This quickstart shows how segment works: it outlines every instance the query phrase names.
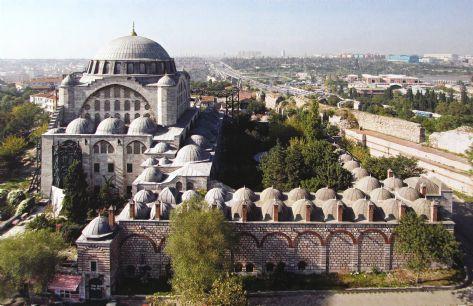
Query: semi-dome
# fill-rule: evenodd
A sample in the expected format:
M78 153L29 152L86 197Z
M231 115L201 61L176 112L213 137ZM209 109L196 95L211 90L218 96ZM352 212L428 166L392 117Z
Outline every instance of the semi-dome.
M134 195L133 200L138 203L148 203L152 202L156 200L156 193L155 195L152 191L146 190L140 190Z
M272 187L269 187L265 189L261 192L260 199L262 201L266 201L270 200L277 199L279 200L281 197L281 192L278 190Z
M400 218L399 214L402 203L399 199L391 198L380 202L381 203L377 203L378 207L381 208L382 212L383 212L385 221L399 220Z
M169 150L169 146L168 143L164 142L158 142L153 148L153 153L157 153L160 154L164 153Z
M204 148L208 146L208 142L206 138L204 136L200 135L191 135L186 142L188 144L193 144Z
M404 184L405 183L410 187L415 189L420 192L421 191L421 187L425 186L426 190L426 193L430 195L432 194L438 195L439 193L439 186L437 185L427 178L422 176L420 177L411 177L404 180Z
M173 208L171 204L166 203L162 202L161 204L160 202L160 219L166 220L169 219L170 214L172 209ZM150 219L156 219L156 207L155 203L151 203L147 205L150 207Z
M392 195L390 191L382 187L371 190L370 194L370 200L376 204L381 202L382 201L392 198Z
M65 132L67 134L92 134L94 131L94 126L91 120L90 119L82 118L77 118L73 120L67 125Z
M330 199L336 199L336 193L333 189L326 187L322 187L324 188L320 188L315 194L315 197L317 201L322 202L326 201Z
M196 191L192 190L187 190L182 194L181 198L182 202L192 200L190 199L195 198L199 197L199 195Z
M416 214L419 216L423 215L424 216L428 218L429 218L430 214L431 201L428 200L424 198L420 198L416 200L410 205Z
M344 168L349 171L354 170L356 168L360 167L360 166L359 162L353 160L349 160L351 161L348 161L343 164L343 168Z
M233 197L232 199L235 201L242 201L247 200L252 201L252 202L256 200L256 196L254 192L250 189L246 187L242 187L234 192Z
M162 77L161 77L157 83L158 86L163 87L172 87L176 85L175 81L167 74Z
M158 165L158 160L156 158L152 157L151 157L147 159L141 164L141 167L147 168L149 167Z
M305 199L309 198L309 196L308 192L304 189L300 187L298 187L293 189L289 192L288 197L289 201L294 202L301 199Z
M415 189L411 187L403 187L397 190L396 195L400 197L402 199L409 201L414 201L416 200L420 197L420 193Z
M334 199L330 199L322 203L322 211L324 216L324 220L327 221L332 221L337 220L338 211L338 207L339 205L343 205L341 201Z
M355 180L359 180L369 175L368 171L365 169L361 167L358 167L352 170L351 171L351 172Z
M309 212L309 221L310 219L310 214L311 216L314 210L314 204L310 201L306 199L300 199L293 203L291 207L293 215L294 221L306 221L307 207L308 206L310 207Z
M142 116L144 117L139 117L135 119L130 123L127 134L130 135L144 135L151 134L151 135L155 133L157 129L157 126L153 119L146 117Z
M243 215L243 206L246 205L247 207L247 220L250 221L252 220L252 217L254 213L255 206L253 202L249 200L241 200L234 202L231 206L231 219L234 220L241 220L241 219Z
M194 162L199 161L204 159L204 152L199 146L191 144L190 145L186 145L179 150L174 161L174 164L182 164L190 162Z
M354 215L354 221L364 221L368 220L368 209L370 205L374 205L371 201L364 199L359 199L353 203L351 207L353 211Z
M278 221L282 221L286 220L286 205L280 200L276 199L272 199L267 201L262 205L261 209L263 220L264 221L266 221L273 220L274 216L274 206L277 206L278 210Z
M342 199L345 204L349 206L357 200L365 198L365 194L360 190L356 188L347 188L342 194Z
M225 202L225 196L226 194L223 188L218 187L214 187L216 188L213 188L208 191L207 192L205 196L205 201L210 205L217 205L221 204Z
M170 188L169 187L165 187L159 194L158 199L162 203L172 204L176 204L176 199L174 191Z
M376 178L369 176L362 178L356 182L354 187L358 188L359 189L365 193L368 194L373 190L380 187L380 183L379 182Z
M96 54L93 58L95 60L154 60L167 61L171 59L167 52L160 44L150 39L140 36L131 35L117 38L111 41Z
M83 230L82 233L86 238L91 239L100 239L108 237L112 232L112 230L109 225L107 217L103 216L98 216L92 220Z
M339 160L342 162L347 162L353 160L353 157L347 153L343 153L345 154L341 154L339 157Z
M163 175L160 170L157 167L151 166L149 167L148 167L144 170L143 171L140 176L141 180L145 182L154 182L156 183L161 181L163 177Z
M403 181L400 179L396 177L392 176L393 177L386 178L383 182L383 186L387 189L392 190L390 191L395 191L398 189L403 187Z
M110 117L101 121L97 128L95 135L96 134L100 135L119 134L123 134L125 130L125 125L123 121L117 118L111 117Z

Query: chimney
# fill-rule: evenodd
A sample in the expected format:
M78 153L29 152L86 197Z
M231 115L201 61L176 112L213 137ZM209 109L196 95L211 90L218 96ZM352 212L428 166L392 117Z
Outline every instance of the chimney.
M155 220L161 220L161 203L160 201L156 201L155 204L155 217L154 215Z
M274 204L273 207L273 220L274 222L278 222L279 220L279 208L278 204Z
M242 212L241 221L243 222L247 222L248 212L248 207L246 203L245 202L242 206Z
M108 210L108 221L110 228L113 228L115 225L115 217L114 210L113 206L110 206Z
M367 211L368 220L369 222L373 222L374 220L374 215L375 205L372 203L371 202L368 206L368 213Z
M307 204L305 210L306 208L305 215L305 222L310 222L311 220L311 205L309 204Z
M420 193L424 198L427 194L427 187L425 183L421 183L419 193L420 191Z
M430 221L433 222L437 222L439 221L438 214L439 204L435 202L434 201L431 205L430 210Z
M394 176L393 170L389 168L387 171L387 178L390 178Z
M402 202L399 206L399 219L400 219L406 215L406 210L407 206L403 203Z
M129 216L131 220L135 219L135 204L133 200L131 202L130 200L129 207Z
M339 203L337 209L337 220L338 222L342 222L343 220L343 210L344 208L342 203Z

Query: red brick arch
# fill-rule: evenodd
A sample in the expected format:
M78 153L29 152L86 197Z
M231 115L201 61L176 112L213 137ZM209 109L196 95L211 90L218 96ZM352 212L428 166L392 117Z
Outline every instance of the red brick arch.
M145 235L141 234L132 234L128 236L120 242L120 248L122 247L125 242L129 239L133 237L138 237L142 239L148 240L152 245L155 253L159 253L161 251L161 247L163 242L165 238L163 238L158 246L153 239Z
M257 248L261 247L260 246L260 243L256 237L256 236L249 232L239 232L239 236L246 236L251 238L254 242Z
M346 230L339 229L337 230L330 231L330 232L325 241L328 243L334 234L341 233L348 235L352 240L353 244L357 244L357 240L354 236L353 234Z
M325 242L322 236L316 232L308 230L304 230L306 231L299 232L295 239L293 244L295 248L298 244L301 236L306 235L310 235L315 236L319 239L321 246L324 246L325 244Z
M358 244L360 242L363 236L363 234L370 233L377 233L381 235L383 237L385 244L389 244L390 243L390 239L388 238L386 234L381 231L377 229L367 229L360 233L357 240Z
M260 243L260 247L262 247L266 239L271 236L280 236L284 237L287 241L288 242L288 246L289 248L293 248L293 243L290 237L286 234L282 232L272 232L267 234L266 234L262 239Z

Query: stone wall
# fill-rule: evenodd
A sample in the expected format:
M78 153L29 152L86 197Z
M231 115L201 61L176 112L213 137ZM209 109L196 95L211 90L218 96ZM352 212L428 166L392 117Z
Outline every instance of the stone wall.
M468 149L473 145L473 128L464 126L453 130L443 132L439 132L433 133L429 136L429 143L432 147L441 149L449 151L460 154L465 154Z

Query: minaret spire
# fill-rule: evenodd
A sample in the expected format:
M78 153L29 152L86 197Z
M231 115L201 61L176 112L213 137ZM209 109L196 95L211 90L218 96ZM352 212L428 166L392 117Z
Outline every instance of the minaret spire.
M135 31L135 24L133 20L133 22L131 36L137 36L137 33Z

